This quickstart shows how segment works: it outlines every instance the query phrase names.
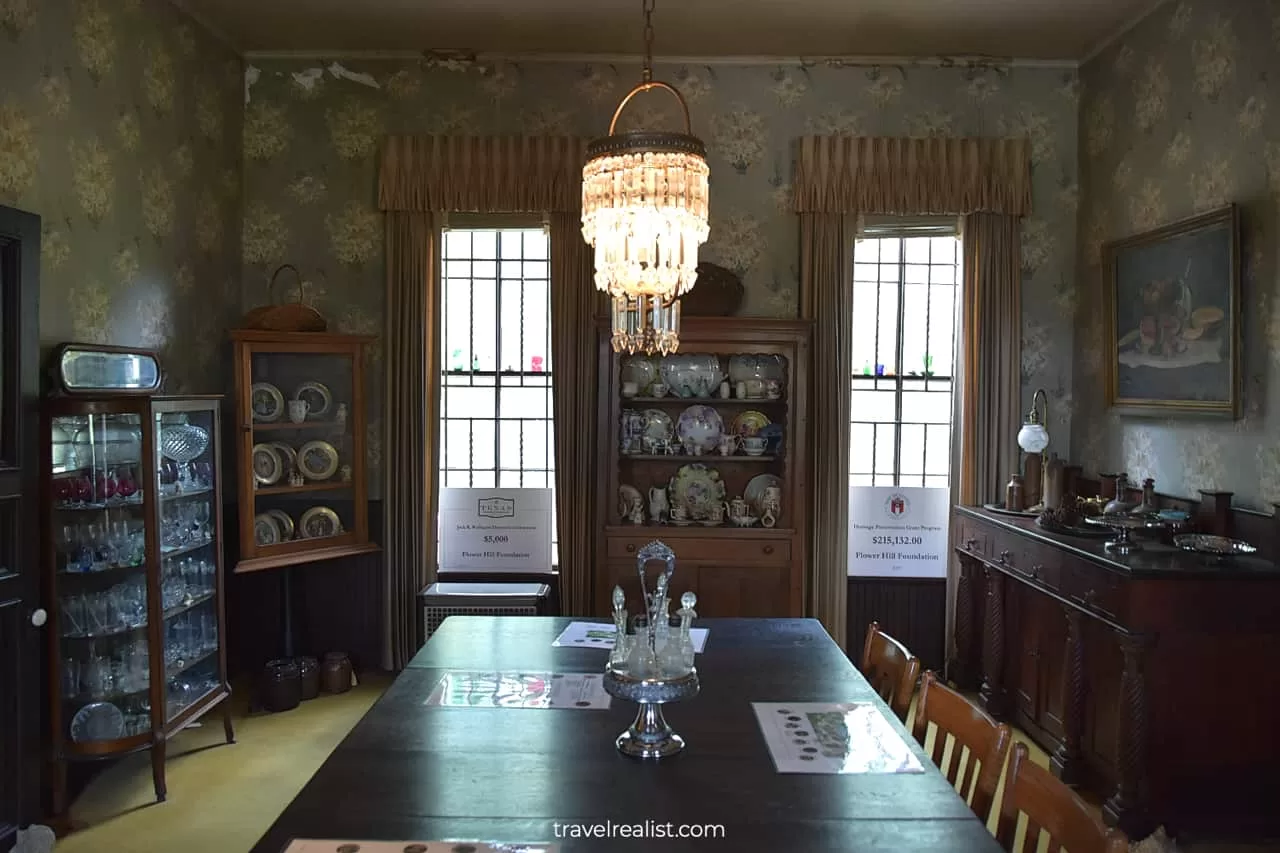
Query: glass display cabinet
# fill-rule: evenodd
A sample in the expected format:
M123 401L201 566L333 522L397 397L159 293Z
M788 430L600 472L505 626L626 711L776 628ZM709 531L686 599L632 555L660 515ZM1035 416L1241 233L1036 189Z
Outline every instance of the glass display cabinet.
M308 332L234 330L238 439L240 559L234 571L241 573L278 568L376 551L378 546L370 543L367 518L365 356L370 337Z
M155 397L160 374L154 355L143 351L62 349L55 356L59 391L44 403L42 500L46 589L49 603L50 719L55 769L54 812L66 813L68 761L113 757L150 747L156 798L165 800L164 762L167 739L221 704L227 742L234 742L226 667L221 533L220 396Z
M807 541L806 429L810 326L805 321L740 318L687 317L682 320L680 351L668 356L614 353L609 328L599 329L600 469L608 479L596 500L600 530L593 597L597 614L611 611L610 593L619 583L629 598L639 595L634 555L650 541L661 538L678 556L684 583L697 594L699 615L722 617L781 617L802 615Z

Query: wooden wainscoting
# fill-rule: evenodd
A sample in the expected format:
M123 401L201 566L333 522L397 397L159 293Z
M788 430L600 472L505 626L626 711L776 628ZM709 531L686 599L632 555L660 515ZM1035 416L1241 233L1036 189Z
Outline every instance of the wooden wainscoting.
M291 571L294 654L321 658L328 651L346 651L357 671L380 668L382 636L382 551L351 557L294 566ZM228 668L233 676L257 676L266 661L284 655L282 624L284 569L227 575ZM224 509L225 541L230 544L225 564L230 567L236 563L236 506L230 505ZM373 541L379 540L382 528L382 502L369 501L369 527Z
M920 660L922 670L929 669L941 672L945 658L946 579L899 579L850 577L848 581L847 612L847 649L850 656L856 661L861 652L868 624L877 620L883 630L907 646Z

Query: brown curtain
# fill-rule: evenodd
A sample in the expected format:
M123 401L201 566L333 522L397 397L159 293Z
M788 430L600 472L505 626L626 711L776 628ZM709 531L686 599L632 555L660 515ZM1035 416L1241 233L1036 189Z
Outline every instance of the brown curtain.
M398 670L404 667L417 650L417 593L434 577L436 556L435 501L438 489L437 464L439 314L438 254L440 245L439 219L429 211L389 211L386 216L387 278L385 300L385 358L383 488L384 514L382 541L385 565L383 669Z
M801 241L801 317L814 320L811 363L820 367L813 371L811 395L813 402L809 426L811 438L811 485L810 576L807 580L809 615L818 619L842 649L846 644L850 396L853 258L857 227L855 214L827 213L804 213L800 214Z
M1030 144L1028 139L913 139L824 136L800 139L794 181L795 207L801 218L802 304L804 316L814 319L814 364L827 367L813 371L813 521L808 606L843 647L846 641L848 432L851 313L852 216L859 214L922 215L965 214L960 401L957 405L960 485L955 491L963 504L988 500L986 489L1007 475L1020 395L1020 281L1019 218L1031 212ZM947 637L954 610L955 583L948 578Z
M576 211L550 214L551 290L551 318L556 496L559 561L559 586L561 615L591 615L590 589L594 531L593 516L594 498L601 484L595 465L597 401L595 316L598 296L593 282L594 264L593 253L582 237L580 214Z

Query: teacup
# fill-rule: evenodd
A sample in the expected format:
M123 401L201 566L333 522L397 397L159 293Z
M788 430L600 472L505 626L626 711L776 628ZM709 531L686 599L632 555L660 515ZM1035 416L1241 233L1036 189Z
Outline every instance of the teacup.
M664 383L655 383L649 387L653 397L665 397L669 391L669 386Z
M668 518L674 522L682 522L687 520L687 511L685 507L681 505L669 506L668 513Z
M767 439L756 436L742 438L741 443L745 453L750 456L759 456L764 453Z
M718 450L721 456L726 456L732 455L736 450L738 439L734 434L724 434L719 441Z

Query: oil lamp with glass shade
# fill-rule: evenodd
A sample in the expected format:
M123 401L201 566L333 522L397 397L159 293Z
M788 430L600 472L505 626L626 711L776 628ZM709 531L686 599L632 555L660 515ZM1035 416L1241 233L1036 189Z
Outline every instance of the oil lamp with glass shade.
M616 352L673 353L679 346L680 296L692 288L697 278L698 248L708 238L708 191L709 173L704 142L692 135L688 106L674 86L652 79L653 0L643 0L645 52L642 80L625 95L614 112L607 136L589 144L582 185L582 235L593 248L596 288L611 295L613 328L612 345ZM649 130L615 133L620 113L637 94L657 89L667 91L678 100L684 119L684 133Z
M1024 501L1029 511L1037 512L1043 509L1043 477L1047 461L1047 449L1050 439L1045 425L1048 419L1047 395L1043 389L1037 389L1034 394L1031 408L1027 413L1017 436L1017 443L1024 453ZM1037 402L1042 404L1043 416L1037 408Z

